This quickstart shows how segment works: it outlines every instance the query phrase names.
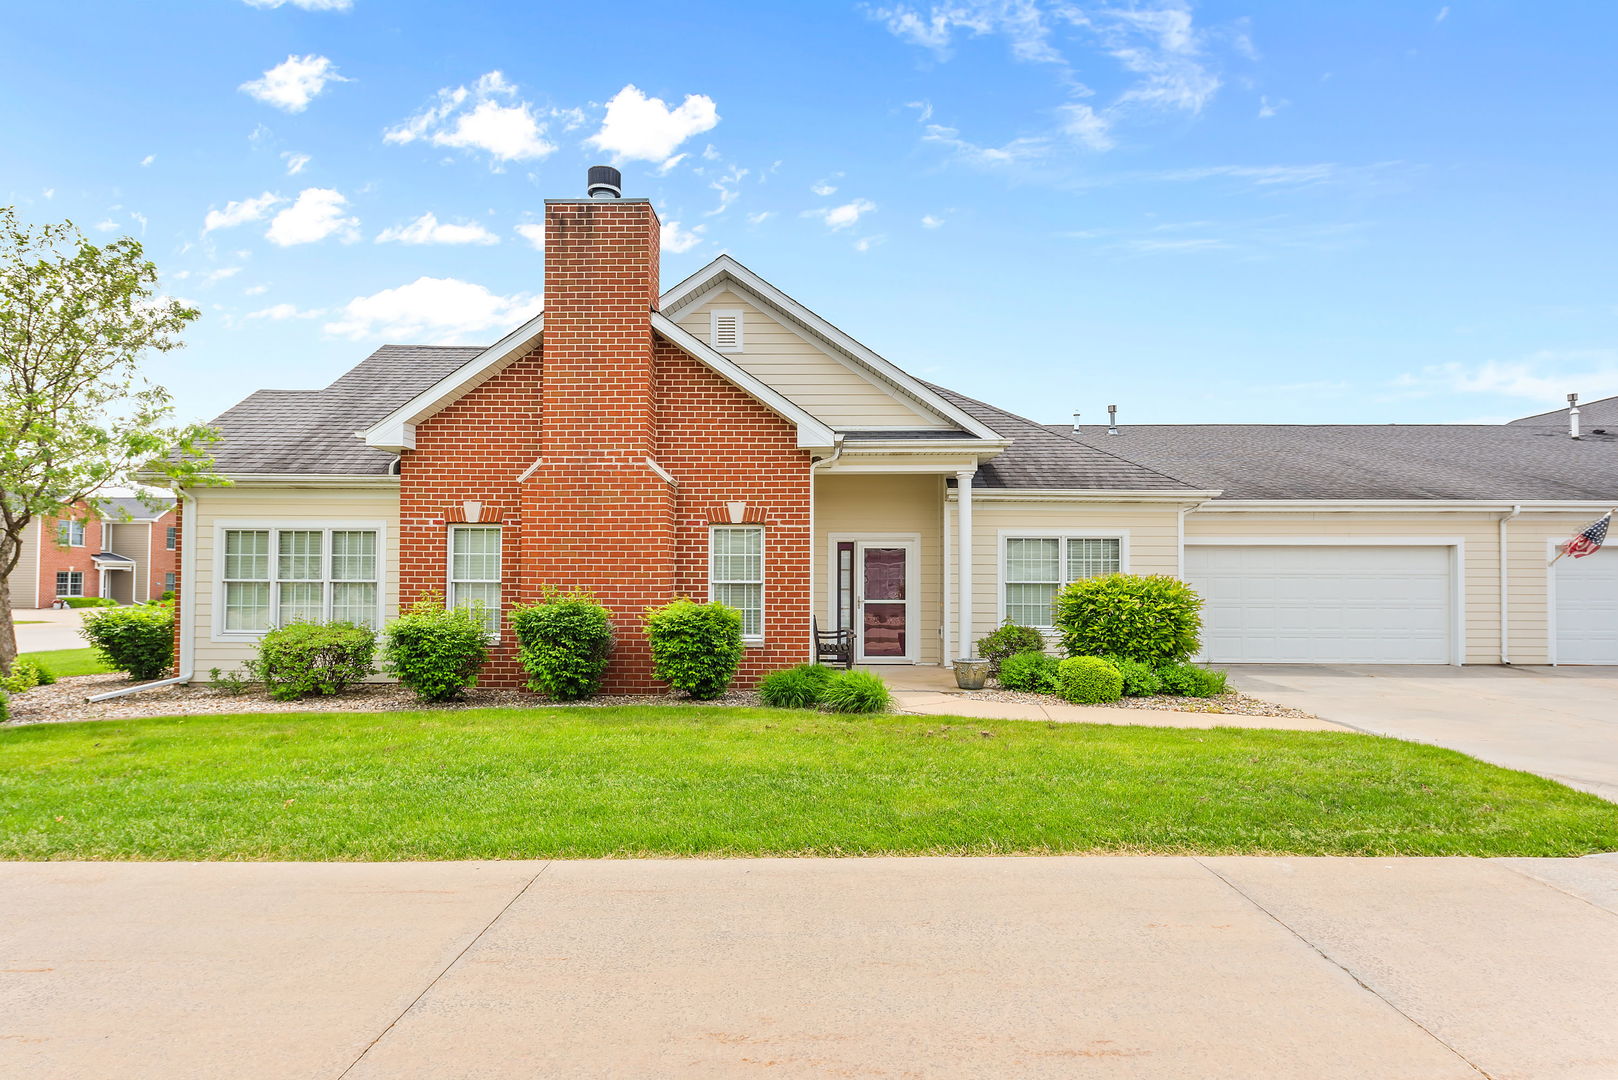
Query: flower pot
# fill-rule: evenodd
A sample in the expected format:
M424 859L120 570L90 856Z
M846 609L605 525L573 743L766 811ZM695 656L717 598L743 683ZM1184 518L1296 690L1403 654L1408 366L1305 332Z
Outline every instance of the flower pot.
M958 687L967 690L979 690L984 688L989 674L990 663L987 659L963 658L955 660L953 665Z

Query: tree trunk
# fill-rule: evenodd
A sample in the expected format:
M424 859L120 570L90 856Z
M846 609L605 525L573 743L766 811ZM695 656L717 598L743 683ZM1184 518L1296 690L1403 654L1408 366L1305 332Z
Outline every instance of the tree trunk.
M17 655L17 649L11 597L9 574L0 575L0 670L9 675Z

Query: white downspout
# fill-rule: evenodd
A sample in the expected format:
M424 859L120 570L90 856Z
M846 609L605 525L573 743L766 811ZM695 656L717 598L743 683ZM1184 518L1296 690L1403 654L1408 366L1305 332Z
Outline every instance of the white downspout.
M972 520L972 485L976 469L957 471L958 578L959 612L959 639L956 652L963 654L962 659L970 659L975 647L972 638L972 555L973 551Z
M808 660L811 664L819 663L818 644L814 637L813 627L820 600L818 595L815 569L819 545L815 527L816 517L816 474L819 469L835 464L843 452L843 434L834 435L834 451L830 456L810 462L809 525L810 560L809 565L809 587L812 617ZM828 565L829 573L835 569Z
M187 604L186 600L196 595L194 576L196 518L195 499L182 489L175 489L182 505L182 531L178 588L179 636L180 653L176 664L177 676L124 688L93 696L87 699L91 704L131 694L191 682L194 673L195 631L194 601Z
M1508 533L1508 523L1521 513L1521 504L1513 505L1510 513L1502 515L1498 522L1499 592L1499 642L1500 664L1510 666L1509 633L1510 629L1509 612L1509 581L1508 562L1509 556Z

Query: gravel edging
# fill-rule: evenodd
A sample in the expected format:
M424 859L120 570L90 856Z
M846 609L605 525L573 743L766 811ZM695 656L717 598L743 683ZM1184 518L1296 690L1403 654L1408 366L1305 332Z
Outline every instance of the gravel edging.
M1124 698L1110 704L1085 707L1097 708L1166 711L1187 713L1282 717L1308 719L1320 719L1316 715L1300 709L1270 702L1235 691L1228 692L1209 698L1198 698L1164 695ZM1061 699L1052 695L1012 691L994 688L975 691L968 691L955 695L968 700L1040 705L1065 704Z

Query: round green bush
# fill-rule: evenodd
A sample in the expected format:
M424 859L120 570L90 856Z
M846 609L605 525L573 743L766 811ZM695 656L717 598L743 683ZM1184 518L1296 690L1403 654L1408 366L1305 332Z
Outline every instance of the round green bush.
M1159 669L1158 674L1163 684L1165 693L1184 696L1203 697L1214 697L1227 692L1228 681L1226 672L1212 670L1189 664L1170 664Z
M831 712L848 714L879 713L890 711L892 707L892 696L885 682L878 676L868 672L849 670L832 675L826 682L820 694L820 705Z
M1011 655L1002 661L998 678L1000 685L1007 690L1035 693L1048 693L1055 690L1058 659L1041 651L1026 651Z
M743 653L741 612L717 602L699 603L686 599L678 599L667 604L646 609L645 628L654 664L654 677L700 700L717 698L725 693L734 677Z
M1074 582L1057 593L1055 621L1064 651L1071 656L1117 656L1154 666L1183 661L1199 649L1202 599L1185 583L1173 577L1112 574Z
M821 665L806 664L774 672L764 678L759 686L759 694L766 705L783 708L810 708L819 702L822 691L828 680L834 676L831 669Z
M426 702L441 702L454 699L476 683L478 671L488 655L488 632L480 615L464 608L445 609L441 599L429 598L422 601L386 626L383 651L384 670Z
M1001 664L1007 657L1026 652L1043 652L1045 644L1044 637L1034 628L1015 624L1008 619L999 627L977 643L977 656L990 661L990 674L999 677Z
M529 605L515 605L507 615L518 640L518 659L529 675L529 688L561 701L581 700L598 693L614 643L611 612L586 592L561 593L550 590L544 598Z
M173 605L134 606L97 608L83 616L81 633L101 657L113 668L124 672L137 681L156 679L163 674L172 661L175 618Z
M1163 680L1155 669L1144 663L1117 656L1105 656L1106 660L1118 669L1124 681L1122 694L1127 697L1140 697L1157 695L1164 691Z
M1076 704L1102 704L1114 702L1121 698L1123 689L1123 677L1115 666L1097 656L1077 656L1060 661L1057 667L1057 693L1069 702Z
M253 674L264 683L271 698L282 701L340 694L373 673L377 634L368 627L344 620L327 623L295 623L269 631L259 640L257 658L250 666Z

